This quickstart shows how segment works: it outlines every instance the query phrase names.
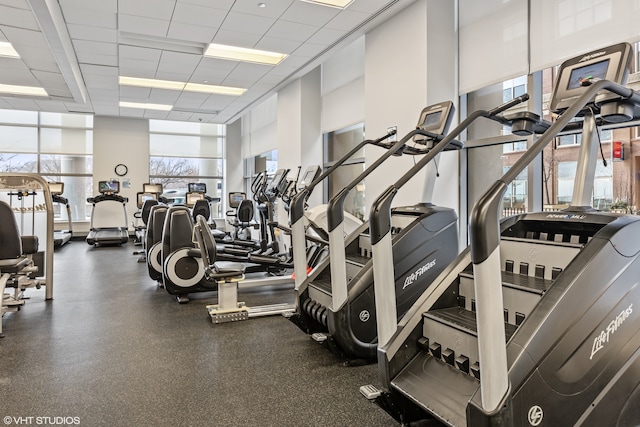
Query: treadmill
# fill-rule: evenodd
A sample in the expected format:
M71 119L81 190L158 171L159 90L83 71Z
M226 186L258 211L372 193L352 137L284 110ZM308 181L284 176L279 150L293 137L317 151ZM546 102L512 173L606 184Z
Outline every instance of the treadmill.
M90 231L86 239L87 243L94 246L103 245L121 245L128 242L129 238L126 205L128 198L119 195L120 187L119 181L99 181L99 195L93 197L87 198L87 202L92 203L92 208L90 224ZM124 215L124 226L104 227L93 227L96 208L98 204L106 201L116 202L122 204Z
M378 362L382 391L368 385L360 389L405 425L420 420L426 424L456 427L493 426L640 426L640 310L636 309L640 303L640 216L597 211L591 206L599 144L599 128L604 125L630 126L640 118L640 95L625 85L633 49L627 42L579 55L561 64L549 108L557 117L505 174L477 199L470 216L470 246L438 277L399 323L392 315L378 316L378 327L388 332L379 341ZM551 212L531 212L499 220L502 200L511 181L533 161L556 136L574 132L582 135L571 204L567 209ZM394 299L394 286L376 276L376 303ZM374 241L374 259L378 266L392 269L381 240ZM387 214L371 220L384 226ZM517 132L534 131L535 126L523 126Z
M54 230L54 247L57 248L62 246L71 240L72 236L72 218L70 206L68 199L62 196L64 189L64 182L49 182L49 187L52 197L53 202L66 206L68 224L68 228L65 230Z

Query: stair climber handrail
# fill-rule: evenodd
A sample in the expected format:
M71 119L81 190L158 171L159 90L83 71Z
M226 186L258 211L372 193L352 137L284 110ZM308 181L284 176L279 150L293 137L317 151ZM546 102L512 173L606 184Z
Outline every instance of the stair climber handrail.
M396 154L404 148L406 143L416 135L421 135L436 139L441 138L441 136L425 130L415 129L387 149L387 151L348 184L335 196L329 201L327 209L327 219L329 238L332 292L332 311L338 311L348 300L348 288L346 266L346 251L344 239L344 205L349 192L390 157Z
M389 148L389 144L385 144L384 141L396 134L396 130L392 130L383 136L374 140L364 140L358 144L351 150L314 180L303 190L296 194L291 201L290 210L291 234L293 253L293 258L295 277L294 287L297 292L307 276L307 266L305 253L306 249L306 243L303 218L304 214L305 202L312 190L328 176L365 146L371 144L385 148Z
M424 167L464 130L480 117L489 118L501 122L506 120L498 114L529 99L529 94L524 94L491 110L479 110L472 113L436 145L415 165L376 199L372 204L370 216L370 237L372 246L375 295L384 297L375 297L378 338L378 344L380 348L386 345L397 329L397 313L395 293L395 281L393 265L393 257L391 237L391 204L399 189Z
M508 397L510 387L509 383L505 342L501 286L499 245L500 241L499 224L501 201L509 183L528 166L550 141L567 126L572 119L601 91L608 90L637 105L640 103L640 96L630 89L610 81L602 80L594 83L556 120L507 172L488 189L475 203L471 212L469 229L471 258L474 270L480 370L482 374L481 387L481 394L483 410L491 412L497 409Z

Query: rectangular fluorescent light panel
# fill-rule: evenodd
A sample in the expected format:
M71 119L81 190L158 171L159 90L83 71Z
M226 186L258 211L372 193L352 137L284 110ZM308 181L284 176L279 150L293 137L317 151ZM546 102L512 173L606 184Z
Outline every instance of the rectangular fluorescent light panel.
M0 57L19 58L20 58L18 53L17 52L9 42L0 42Z
M233 87L220 86L172 81L119 76L119 84L122 85L142 87L175 90L181 90L193 92L239 96L246 92L246 89Z
M287 54L237 47L211 43L205 52L204 56L214 58L255 63L271 65L277 65L288 56Z
M160 104L144 103L128 102L120 101L119 106L124 108L128 108L147 109L152 110L169 111L172 109L172 105Z
M14 95L20 95L43 96L48 96L47 92L43 88L37 87L0 84L0 93L6 93Z
M343 9L345 9L349 4L353 2L353 0L301 0L306 2L311 3L327 6Z

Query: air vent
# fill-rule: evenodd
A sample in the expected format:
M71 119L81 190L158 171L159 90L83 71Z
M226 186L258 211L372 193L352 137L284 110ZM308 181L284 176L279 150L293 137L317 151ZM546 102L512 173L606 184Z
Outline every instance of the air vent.
M119 44L137 47L143 47L161 50L192 54L203 55L206 47L205 43L201 43L190 41L163 37L120 31L118 40Z

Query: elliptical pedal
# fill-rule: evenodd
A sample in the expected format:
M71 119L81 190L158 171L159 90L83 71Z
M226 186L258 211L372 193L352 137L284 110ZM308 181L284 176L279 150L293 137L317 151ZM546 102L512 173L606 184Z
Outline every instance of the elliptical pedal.
M327 334L320 332L316 332L311 335L312 339L317 342L323 344L321 343L325 343L329 337Z
M382 393L378 388L371 384L367 384L369 385L364 385L359 388L360 393L366 398L369 400L373 400L379 397Z

